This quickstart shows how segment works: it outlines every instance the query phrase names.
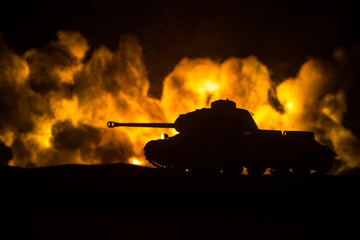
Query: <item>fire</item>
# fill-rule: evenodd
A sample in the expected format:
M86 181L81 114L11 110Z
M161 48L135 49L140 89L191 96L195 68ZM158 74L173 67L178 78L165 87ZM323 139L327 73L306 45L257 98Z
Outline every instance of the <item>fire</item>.
M290 112L294 110L294 106L292 102L287 102L285 105L286 110Z
M254 114L254 119L260 128L267 129L315 131L317 140L333 148L341 157L342 164L338 171L351 167L359 167L359 140L347 129L342 125L342 119L346 111L346 93L344 88L338 85L334 70L320 60L311 59L304 63L296 77L283 80L280 84L275 84L267 67L254 56L240 59L232 57L220 62L205 58L192 59L184 58L174 68L164 80L161 100L148 97L150 84L142 54L142 50L135 37L123 36L120 40L118 49L114 52L103 46L94 50L88 60L83 59L90 48L85 38L78 33L62 31L58 33L58 41L50 43L47 48L29 50L22 55L17 54L7 47L4 43L0 43L0 67L5 70L0 73L0 83L1 97L0 108L6 110L0 120L0 140L13 148L14 158L10 164L23 167L73 163L88 164L118 162L126 162L137 165L147 165L142 150L148 140L159 139L164 132L170 136L176 134L175 129L127 128L107 129L106 122L110 120L121 122L174 122L179 114L210 106L210 102L220 99L229 99L236 102L238 107L247 109ZM269 103L269 92L275 92L279 104L278 108Z
M133 157L129 159L129 163L130 163L134 165L143 165L143 162L134 157Z
M205 88L208 92L213 93L219 89L219 85L213 82L209 81L205 81L204 84Z

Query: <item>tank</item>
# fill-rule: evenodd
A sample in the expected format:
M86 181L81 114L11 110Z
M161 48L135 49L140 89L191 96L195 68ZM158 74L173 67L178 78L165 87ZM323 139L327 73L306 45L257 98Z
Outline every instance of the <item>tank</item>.
M225 174L241 174L245 167L249 175L260 175L265 173L266 169L270 169L272 174L308 174L313 173L324 174L330 171L336 154L328 147L317 142L313 132L307 131L287 131L259 129L252 117L251 113L244 109L236 108L236 103L227 99L211 102L211 108L202 108L179 116L174 123L119 123L110 121L106 124L110 128L123 126L128 127L142 127L175 128L179 133L171 137L165 134L164 139L151 140L144 146L144 154L147 160L153 165L160 168L173 169L181 171L200 171L221 172Z

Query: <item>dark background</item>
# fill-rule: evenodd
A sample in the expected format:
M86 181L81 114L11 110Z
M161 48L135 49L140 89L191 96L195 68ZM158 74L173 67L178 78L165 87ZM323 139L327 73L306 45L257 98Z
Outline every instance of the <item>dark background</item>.
M151 83L150 95L160 98L162 90L162 82L165 77L183 57L208 57L219 60L232 56L243 57L254 55L270 69L274 81L281 81L288 76L295 76L301 66L308 58L313 57L332 61L335 48L342 48L347 54L351 79L347 92L348 112L344 120L345 126L351 128L356 135L360 136L358 106L360 102L358 92L360 88L358 70L360 55L360 34L358 30L359 15L356 10L355 3L318 1L281 2L265 1L164 1L157 0L148 1L64 1L12 1L1 7L0 22L0 31L4 40L12 49L21 54L30 48L43 46L56 38L56 31L61 30L75 30L81 32L88 41L91 48L88 55L102 44L113 50L117 48L120 34L135 34L143 48L144 57Z
M40 168L19 168L0 165L0 188L1 194L0 239L300 239L357 239L359 234L359 195L360 179L358 175L326 176L311 175L307 176L277 176L267 175L259 176L243 175L231 176L201 173L195 174L180 173L119 163L100 165L63 165Z

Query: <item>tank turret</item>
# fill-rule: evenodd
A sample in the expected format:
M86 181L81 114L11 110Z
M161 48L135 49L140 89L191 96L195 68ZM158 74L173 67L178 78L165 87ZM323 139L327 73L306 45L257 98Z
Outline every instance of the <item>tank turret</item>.
M120 123L109 121L107 126L110 128L122 126L131 127L175 128L180 134L165 139L151 140L144 146L144 153L147 160L156 167L177 169L183 171L187 170L192 171L204 170L216 172L235 173L241 174L245 166L249 174L259 175L265 172L266 168L270 168L274 174L287 174L291 171L298 174L309 174L311 169L318 173L326 173L331 169L335 153L328 147L320 144L315 140L313 132L301 131L292 131L264 130L258 128L249 111L236 107L236 102L228 100L219 100L211 103L211 108L202 108L179 116L174 123Z

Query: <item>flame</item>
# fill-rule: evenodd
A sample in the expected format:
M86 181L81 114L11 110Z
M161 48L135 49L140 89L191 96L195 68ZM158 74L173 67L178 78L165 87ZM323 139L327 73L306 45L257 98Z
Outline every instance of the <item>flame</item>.
M129 163L130 163L134 165L143 165L143 162L134 157L133 157L129 159Z
M0 89L2 94L0 108L6 110L0 121L0 140L13 149L14 155L11 165L27 167L70 163L91 164L97 163L126 162L137 165L148 165L143 155L143 146L150 140L160 138L163 133L171 135L177 134L174 129L128 128L106 129L106 122L110 120L121 122L174 122L179 115L199 108L208 107L212 101L227 98L236 102L238 107L247 109L254 113L254 119L260 128L267 129L315 131L317 140L331 147L340 155L342 164L337 171L352 167L359 167L359 140L341 124L346 110L346 92L344 87L339 86L334 71L323 61L311 59L304 63L296 77L285 79L279 84L275 84L267 67L254 56L240 59L232 57L220 62L205 58L190 59L184 57L164 79L162 99L155 99L148 96L150 84L142 54L142 50L134 36L121 36L118 49L114 52L103 46L94 50L88 60L83 60L90 47L81 33L61 31L58 35L58 40L41 49L30 49L21 56L12 51L4 43L0 41L0 68L5 70L0 73ZM269 103L269 93L274 91L279 107Z
M285 107L288 112L290 112L296 109L294 106L295 105L291 102L287 102L286 104L285 102Z

